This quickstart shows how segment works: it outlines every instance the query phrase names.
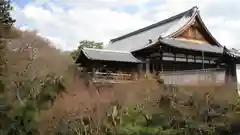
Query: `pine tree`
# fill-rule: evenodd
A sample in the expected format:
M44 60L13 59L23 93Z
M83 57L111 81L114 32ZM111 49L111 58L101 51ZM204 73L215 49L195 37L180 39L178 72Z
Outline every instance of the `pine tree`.
M0 0L0 29L1 47L4 41L2 40L6 37L8 37L11 29L11 27L15 22L16 20L11 17L11 12L13 8L11 4L11 1L9 0Z
M14 24L13 23L16 21L11 17L10 13L13 8L12 9L11 1L9 0L0 0L0 21L1 25L6 25L10 26Z

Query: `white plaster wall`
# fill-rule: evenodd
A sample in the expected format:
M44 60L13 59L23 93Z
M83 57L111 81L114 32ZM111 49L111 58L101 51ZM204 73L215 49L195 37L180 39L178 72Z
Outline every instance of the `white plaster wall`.
M237 85L238 93L240 96L240 64L236 64L236 71L237 81Z
M197 70L192 72L186 71L178 71L163 73L164 77L164 83L167 84L188 85L191 84L195 85L193 84L205 83L209 83L224 84L225 82L225 71L214 71L203 72L199 70L198 72ZM239 68L240 70L240 66L239 64Z

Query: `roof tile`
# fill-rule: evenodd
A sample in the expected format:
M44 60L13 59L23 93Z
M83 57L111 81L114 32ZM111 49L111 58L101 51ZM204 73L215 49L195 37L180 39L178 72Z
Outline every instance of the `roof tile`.
M130 52L120 51L109 50L97 49L84 48L83 50L82 48L82 51L87 58L90 59L95 60L112 61L124 62L135 63L141 63L141 61L134 57Z
M148 42L150 38L153 41L157 40L160 36L162 37L166 37L170 34L171 34L180 28L188 22L192 17L196 11L195 10L196 7L191 8L191 9L174 16L146 27L138 30L119 37L111 40L111 42L106 48L106 49L115 50L119 50L132 51L137 50L141 48L144 48L150 42Z

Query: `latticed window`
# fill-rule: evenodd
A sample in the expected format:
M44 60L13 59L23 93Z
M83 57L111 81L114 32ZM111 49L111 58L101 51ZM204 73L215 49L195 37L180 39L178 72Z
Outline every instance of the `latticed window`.
M193 55L189 55L187 56L188 58L189 63L190 62L194 62L195 60L194 56Z
M186 58L186 55L184 54L176 54L176 58Z

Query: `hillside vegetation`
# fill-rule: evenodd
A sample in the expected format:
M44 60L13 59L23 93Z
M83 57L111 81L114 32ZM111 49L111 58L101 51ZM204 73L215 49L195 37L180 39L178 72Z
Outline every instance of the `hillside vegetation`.
M73 135L86 134L113 135L117 134L124 135L171 135L176 134L180 135L184 134L189 135L208 134L215 135L238 134L240 133L239 126L239 101L236 92L232 91L229 86L221 87L217 86L179 87L166 86L159 84L154 80L147 80L121 85L116 85L111 87L103 88L99 91L94 87L87 87L81 80L75 82L75 84L61 99L57 100L55 104L51 110L45 112L40 123L42 134L66 134Z
M35 32L25 31L21 31L16 29L12 32L17 33L17 37L12 38L7 40L5 43L3 62L2 69L2 78L1 78L3 86L1 96L0 117L2 118L0 123L1 131L5 134L11 134L14 132L17 134L22 134L30 132L37 130L36 125L38 117L41 112L42 111L51 107L58 95L62 93L69 84L70 80L70 71L73 66L73 61L69 55L59 51L51 46L50 42L38 36L37 36Z

